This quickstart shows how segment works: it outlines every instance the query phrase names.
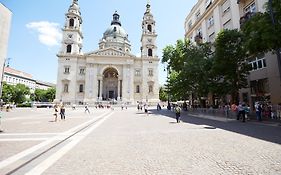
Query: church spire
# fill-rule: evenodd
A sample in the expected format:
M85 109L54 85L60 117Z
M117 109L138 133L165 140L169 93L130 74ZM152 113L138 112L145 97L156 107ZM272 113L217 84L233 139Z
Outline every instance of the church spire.
M151 5L150 4L150 0L147 0L147 3L146 8L147 8L145 14L148 13L150 13L150 9Z

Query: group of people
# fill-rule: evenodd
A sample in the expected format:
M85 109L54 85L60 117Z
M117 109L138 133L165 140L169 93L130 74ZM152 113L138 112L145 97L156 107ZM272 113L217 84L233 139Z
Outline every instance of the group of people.
M55 115L54 122L57 122L58 117L60 114L61 120L65 120L65 107L62 103L60 104L55 104L54 109L54 115L53 113L54 117Z

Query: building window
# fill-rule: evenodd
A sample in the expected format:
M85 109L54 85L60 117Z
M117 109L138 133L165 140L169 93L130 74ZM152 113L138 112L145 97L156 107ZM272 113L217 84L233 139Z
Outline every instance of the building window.
M148 51L148 56L152 56L152 49L149 48Z
M79 74L81 75L85 75L85 68L80 68Z
M80 84L79 87L79 91L81 94L84 90L84 88L83 84Z
M68 84L64 84L64 91L62 92L67 93L68 93L68 89L69 85Z
M148 72L149 73L148 76L153 76L153 69L149 69Z
M207 24L208 29L209 28L214 25L214 17L212 16L208 19Z
M198 20L201 14L199 10L196 14L196 20Z
M69 21L69 26L72 27L74 26L74 19L71 18Z
M209 37L209 42L213 43L215 40L215 32L214 32L210 34Z
M244 8L244 12L245 14L248 13L252 13L256 12L256 6L254 1L253 3Z
M140 86L138 84L136 87L136 93L140 93Z
M212 3L212 0L207 0L205 1L206 9L209 8Z
M141 73L139 69L136 69L135 72L135 76L141 76Z
M263 54L258 55L257 57L249 59L249 63L251 66L252 67L252 71L253 71L265 68L267 66L266 63L265 55Z
M147 25L147 30L150 32L152 32L152 27L149 23L149 25Z
M221 5L222 9L223 15L229 11L230 11L230 0L226 0L222 5L222 7Z
M70 67L65 67L64 70L64 74L69 74L70 72Z
M230 19L223 24L223 29L232 29L232 26L231 19Z
M67 45L67 53L71 53L72 46L71 45Z
M188 29L191 29L192 27L192 21L189 21L188 25Z
M153 85L149 85L149 93L152 93L153 91Z

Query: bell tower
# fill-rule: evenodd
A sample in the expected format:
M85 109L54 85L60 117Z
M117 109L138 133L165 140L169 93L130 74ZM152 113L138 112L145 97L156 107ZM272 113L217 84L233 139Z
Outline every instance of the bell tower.
M65 54L69 55L70 54L79 55L81 54L82 46L83 35L82 34L82 20L80 10L78 3L78 0L73 0L73 1L69 8L67 13L65 15L65 24L63 29L62 30L63 32L62 45L61 49L60 54Z
M157 57L157 49L156 42L157 34L155 28L155 21L151 12L150 5L149 1L146 6L146 10L143 17L142 26L142 31L141 42L142 44L141 49L141 53L142 57Z

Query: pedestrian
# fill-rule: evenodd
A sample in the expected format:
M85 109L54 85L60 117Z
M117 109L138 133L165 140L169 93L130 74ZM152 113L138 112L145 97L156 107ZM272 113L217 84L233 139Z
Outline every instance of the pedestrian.
M140 104L138 102L137 106L138 112L140 109Z
M123 111L124 107L124 103L121 104L121 108Z
M144 104L144 110L147 115L148 115L148 105L146 104Z
M157 105L157 111L162 109L161 108L161 107L159 103Z
M55 104L54 107L54 114L53 114L55 117L54 122L57 122L57 120L59 108L57 104Z
M239 120L242 115L242 122L245 122L245 104L243 103L244 104L240 103L239 103L238 107L237 110L238 108L237 120Z
M178 104L177 106L176 104L175 110L176 118L177 123L180 123L180 119L181 109Z
M61 120L65 120L65 108L63 104L61 104L60 109Z
M85 114L87 111L90 115L90 111L87 104L85 106Z
M256 117L258 121L261 121L261 117L262 109L261 104L258 102L255 103Z
M281 103L278 103L277 108L277 116L276 114L277 118L277 119L281 120Z

